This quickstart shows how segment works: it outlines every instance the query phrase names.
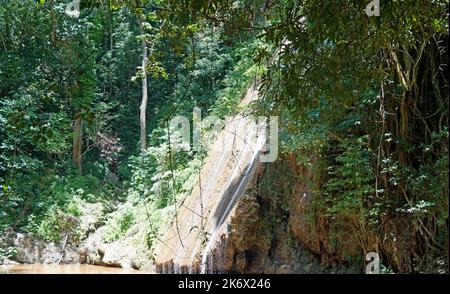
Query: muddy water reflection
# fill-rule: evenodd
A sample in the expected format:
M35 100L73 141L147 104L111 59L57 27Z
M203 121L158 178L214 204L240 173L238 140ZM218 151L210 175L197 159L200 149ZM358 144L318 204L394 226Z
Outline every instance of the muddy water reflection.
M58 265L36 264L16 264L18 265L0 266L0 274L150 274L150 272L140 271L132 269L126 269L109 267L88 265Z

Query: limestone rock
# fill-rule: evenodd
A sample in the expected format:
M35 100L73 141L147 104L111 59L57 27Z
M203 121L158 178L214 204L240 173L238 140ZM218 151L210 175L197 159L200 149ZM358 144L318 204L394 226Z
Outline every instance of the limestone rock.
M134 268L139 267L134 260L136 259L137 251L133 245L125 240L121 240L110 243L106 243L101 240L104 232L104 227L97 230L87 238L79 252L80 255L86 263L91 264L106 266L128 268Z
M11 245L16 248L17 252L14 258L16 262L23 263L41 263L45 264L58 263L62 263L66 264L71 263L80 263L80 260L77 248L70 245L56 244L52 242L46 242L22 233L18 233L11 239Z

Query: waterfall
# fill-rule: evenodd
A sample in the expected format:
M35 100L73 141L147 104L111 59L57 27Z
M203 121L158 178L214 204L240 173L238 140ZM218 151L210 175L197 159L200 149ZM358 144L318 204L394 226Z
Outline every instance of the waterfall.
M202 255L201 268L201 273L203 274L207 273L208 257L219 233L222 226L226 218L234 207L234 205L243 193L244 192L251 172L255 166L256 161L261 150L264 144L264 137L261 136L258 140L257 144L254 149L252 158L243 176L240 177L238 185L226 207L226 208L220 216L219 220L216 224L213 231L212 237L208 241ZM228 183L226 188L228 188L231 181L232 176ZM234 173L237 169L238 164L236 164ZM248 149L248 144L245 148Z
M178 223L174 221L169 224L155 246L155 260L159 270L167 273L171 272L184 273L206 272L218 266L213 259L212 251L217 249L220 260L226 261L226 239L219 238L223 227L236 204L246 188L257 165L258 155L265 142L265 126L254 123L253 119L246 116L241 112L227 122L224 129L219 133L204 162L196 184L190 193L177 209ZM258 91L255 82L248 90L241 102L240 106L245 108L253 101L258 99ZM222 240L220 249L215 247L218 239Z

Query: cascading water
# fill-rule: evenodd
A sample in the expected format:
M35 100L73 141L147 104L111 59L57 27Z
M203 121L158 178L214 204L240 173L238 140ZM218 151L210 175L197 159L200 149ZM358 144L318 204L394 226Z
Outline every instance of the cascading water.
M241 177L238 185L226 207L222 214L218 217L220 217L213 231L212 237L208 241L202 255L201 268L201 273L203 274L207 273L208 267L208 257L211 251L212 247L215 243L218 235L225 220L226 219L236 203L245 190L250 175L256 164L256 161L265 141L265 137L261 136L258 140L257 144L254 149L252 159L245 172ZM227 188L228 188L230 184L228 181ZM236 172L238 164L234 171ZM213 264L209 267L213 268ZM248 149L249 145L245 148Z
M229 221L236 204L245 191L256 170L258 156L264 145L266 137L265 132L265 125L257 126L253 135L248 132L253 126L247 117L240 113L227 122L224 129L219 133L205 161L199 174L197 183L178 209L176 221L172 222L155 246L155 261L160 271L192 273L199 272L203 273L214 272L215 268L213 251L219 250L219 255L226 259L227 241L227 233L223 232L224 224ZM250 103L259 99L259 94L257 88L257 81L254 81L239 104L240 109L246 108ZM283 50L288 41L285 37L269 61L269 64L274 62ZM218 236L225 236L224 243L220 249L216 248ZM231 145L231 152L227 152L227 146ZM216 152L225 146L225 151ZM252 138L257 132L259 136Z
M190 194L177 209L177 220L172 222L155 246L155 258L160 271L166 273L173 272L182 273L207 272L206 261L217 240L221 230L237 201L244 191L255 167L257 156L264 142L265 134L256 138L258 130L254 121L241 113L237 115L227 122L224 129L218 134L215 142L211 148L199 174L197 183ZM255 82L248 90L241 102L240 106L244 108L259 97Z

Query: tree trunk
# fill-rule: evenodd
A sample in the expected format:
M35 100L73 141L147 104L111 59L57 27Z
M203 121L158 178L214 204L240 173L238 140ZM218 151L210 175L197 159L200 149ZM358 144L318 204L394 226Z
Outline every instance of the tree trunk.
M73 149L72 158L79 170L80 176L82 173L82 149L83 127L83 123L81 115L81 111L77 110L75 112L73 130L74 135L73 136Z
M142 52L142 99L140 107L140 147L141 151L146 149L146 138L147 134L146 129L146 113L148 96L147 91L147 77L146 73L147 55L147 44L145 38L143 37L142 42L141 40ZM141 36L145 36L144 35L144 23L143 19L141 17L139 24Z
M399 146L399 162L401 166L406 166L407 162L407 158L406 149L408 142L408 130L409 118L408 93L404 93L400 103L399 134L398 134L401 141L401 144L397 145Z
M54 45L56 41L57 35L57 31L56 33L57 27L57 21L56 17L55 10L54 0L50 0L49 3L50 7L51 23L51 36L52 44Z
M109 34L109 38L110 36L109 45L111 54L111 58L113 58L114 57L113 52L114 47L113 30L113 17L112 12L111 1L108 1L108 14ZM109 71L109 94L112 98L113 96L113 77L112 79L113 73L113 69L112 71L113 66L113 62L110 62Z

